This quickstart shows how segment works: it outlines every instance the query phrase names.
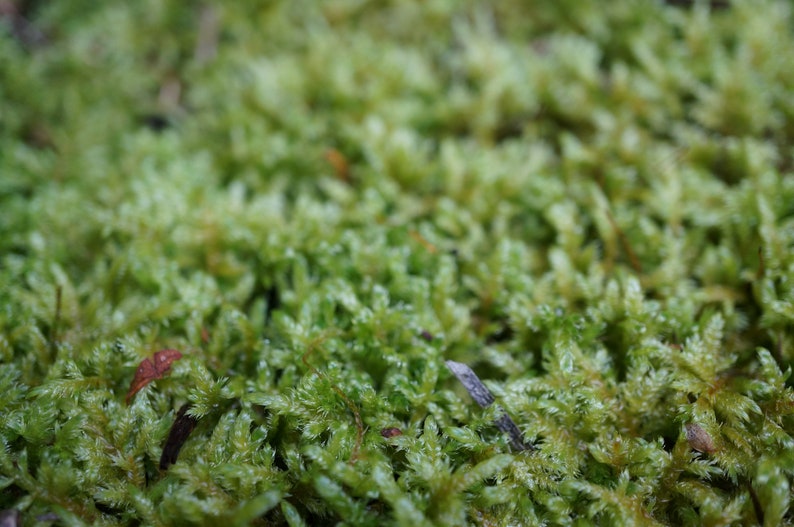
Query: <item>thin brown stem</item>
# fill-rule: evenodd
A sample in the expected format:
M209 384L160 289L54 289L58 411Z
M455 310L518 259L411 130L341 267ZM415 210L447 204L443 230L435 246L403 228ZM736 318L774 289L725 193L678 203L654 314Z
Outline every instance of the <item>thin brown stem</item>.
M607 210L607 216L620 241L624 251L626 254L632 267L638 274L642 274L642 267L628 239L623 231L619 226L610 211Z
M50 359L54 361L58 338L58 332L60 323L62 306L62 286L57 284L55 294L56 298L53 322L50 329L49 340L49 345Z
M332 390L339 395L353 415L355 422L357 433L355 442L348 463L353 464L357 461L363 440L364 429L359 410L355 404L325 373L320 371L308 362L308 358L314 351L316 347L313 341L307 350L302 356L302 362L310 371L328 382Z

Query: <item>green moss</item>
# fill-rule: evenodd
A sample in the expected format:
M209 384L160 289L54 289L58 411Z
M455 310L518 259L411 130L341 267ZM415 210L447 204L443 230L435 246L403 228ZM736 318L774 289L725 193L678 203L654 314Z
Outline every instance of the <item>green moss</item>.
M0 21L0 457L0 509L18 508L25 524L132 525L286 525L789 524L794 457L794 397L790 376L794 355L794 105L794 12L787 1L714 3L576 2L284 2L189 5L177 2L105 2L99 7L76 1L24 3ZM139 362L166 347L185 356L124 404ZM170 468L157 468L176 413L186 403L197 422ZM471 365L498 401L480 409L445 366L446 359ZM537 449L515 452L494 423L504 410Z

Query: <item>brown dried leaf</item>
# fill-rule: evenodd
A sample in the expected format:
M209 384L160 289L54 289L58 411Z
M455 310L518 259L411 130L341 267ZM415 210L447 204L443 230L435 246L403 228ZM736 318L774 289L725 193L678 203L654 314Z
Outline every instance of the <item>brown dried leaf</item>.
M325 151L324 157L329 164L330 164L334 171L335 176L340 180L346 183L350 183L350 172L349 163L346 157L338 150L331 148Z
M131 383L126 399L127 405L134 395L150 382L161 377L170 370L171 364L183 356L179 351L171 349L165 349L155 353L151 358L144 359L140 364Z

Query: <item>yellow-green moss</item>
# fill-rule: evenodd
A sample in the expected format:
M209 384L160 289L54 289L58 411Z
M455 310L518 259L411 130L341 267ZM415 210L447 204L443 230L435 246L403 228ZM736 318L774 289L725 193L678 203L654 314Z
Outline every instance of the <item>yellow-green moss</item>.
M0 509L19 508L24 525L464 525L791 524L791 483L794 472L794 402L789 375L794 356L794 12L787 1L678 2L594 1L291 1L211 3L62 1L8 2L0 33ZM124 399L139 362L166 347L185 355L126 405ZM172 467L157 466L177 409L187 403L198 422ZM480 409L445 367L446 359L469 364L495 395L499 404ZM505 410L537 450L514 452L494 423ZM400 428L402 435L383 437L384 428Z

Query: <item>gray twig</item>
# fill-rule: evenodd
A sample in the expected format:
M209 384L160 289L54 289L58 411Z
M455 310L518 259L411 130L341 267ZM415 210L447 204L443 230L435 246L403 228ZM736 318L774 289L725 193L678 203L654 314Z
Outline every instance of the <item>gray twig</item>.
M445 364L464 386L474 401L483 408L486 408L495 402L494 396L469 366L448 359ZM537 449L532 445L524 442L522 433L512 419L500 405L501 416L495 420L494 424L502 431L508 435L510 439L510 444L513 449L519 451Z

